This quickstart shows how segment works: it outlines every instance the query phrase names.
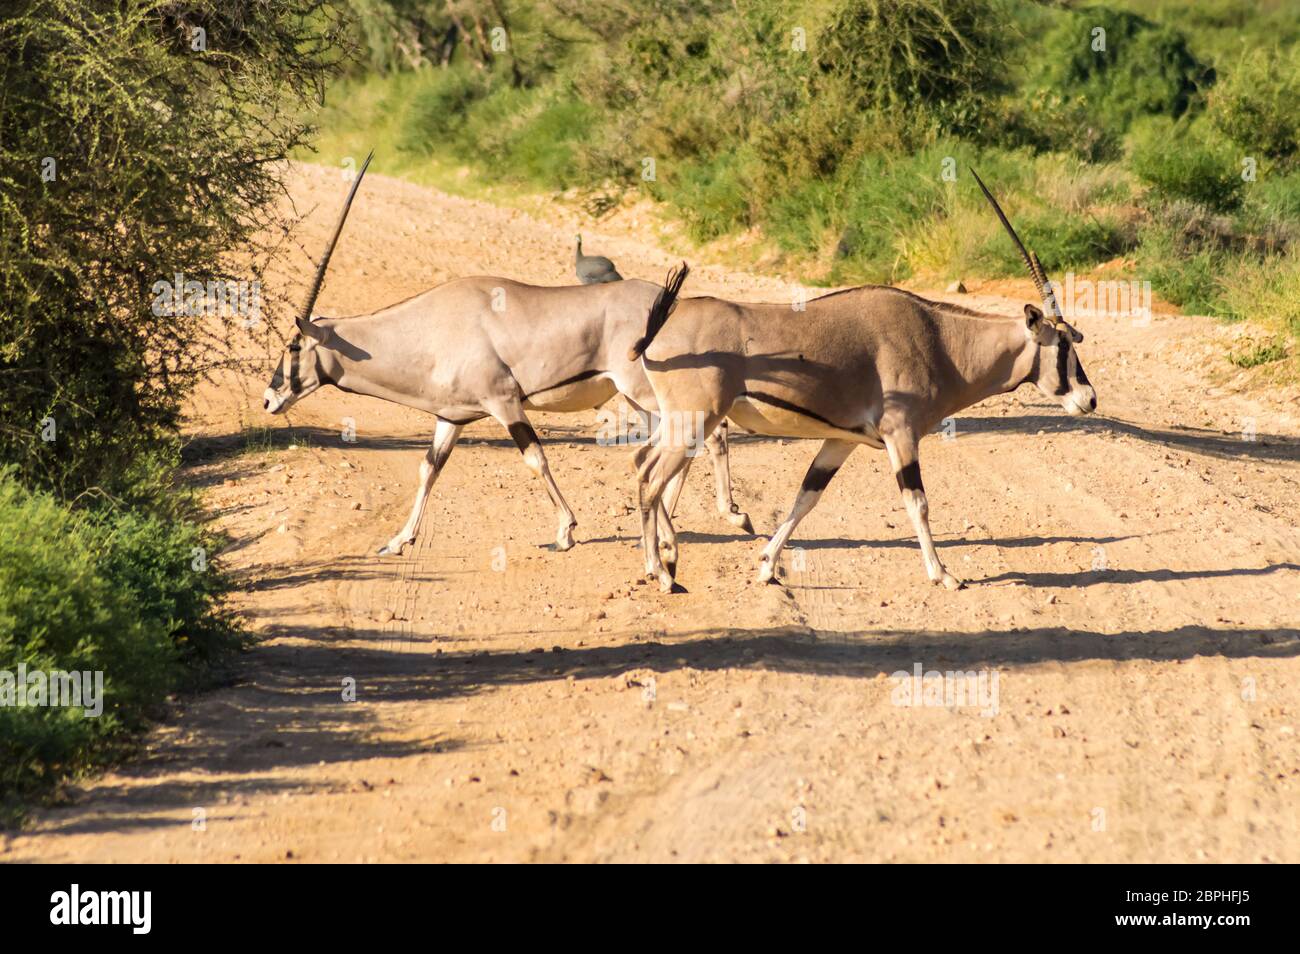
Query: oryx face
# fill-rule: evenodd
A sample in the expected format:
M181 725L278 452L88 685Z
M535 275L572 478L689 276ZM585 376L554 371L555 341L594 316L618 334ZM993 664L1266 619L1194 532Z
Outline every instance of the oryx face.
M281 413L299 400L315 391L325 382L321 367L321 350L317 339L300 333L295 333L277 365L269 385L264 393L264 409L273 414Z
M1095 391L1088 379L1074 345L1083 342L1083 335L1063 320L1053 323L1045 319L1042 310L1032 305L1025 305L1026 321L1025 332L1030 345L1038 349L1032 377L1033 382L1044 395L1057 400L1072 416L1083 416L1095 410L1097 402Z

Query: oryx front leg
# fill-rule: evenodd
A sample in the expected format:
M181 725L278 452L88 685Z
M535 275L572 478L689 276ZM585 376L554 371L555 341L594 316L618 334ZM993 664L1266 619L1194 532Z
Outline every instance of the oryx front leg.
M718 510L732 524L751 534L755 532L752 522L747 513L741 511L733 497L729 465L729 452L727 422L725 417L713 432L706 438L705 443L710 455L715 481L715 493Z
M857 444L850 442L831 439L825 441L806 474L791 512L785 521L780 525L764 550L759 565L758 582L776 582L775 575L778 558L798 524L817 503L831 479L846 460Z
M574 546L573 531L577 524L576 518L561 494L550 472L548 463L537 434L525 416L521 407L517 403L499 410L491 412L508 430L522 454L527 467L542 480L557 512L558 521L555 547L557 551L566 551Z
M928 577L935 584L941 583L949 589L961 589L965 584L949 572L943 565L936 550L929 525L928 504L922 480L918 457L918 441L911 433L895 433L883 437L903 500L912 522L920 544Z
M445 420L439 420L429 449L420 465L420 482L409 518L402 530L377 552L382 555L389 554L400 555L405 545L414 542L423 511L430 491L447 460L463 428Z

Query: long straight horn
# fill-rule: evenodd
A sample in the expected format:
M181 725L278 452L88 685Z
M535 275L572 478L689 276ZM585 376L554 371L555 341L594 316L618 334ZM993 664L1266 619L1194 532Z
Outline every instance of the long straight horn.
M1036 256L1027 250L995 198L972 167L971 173L1017 248L1038 289L1040 295L1047 306L1048 318L1054 323L1061 318L1050 284L1043 269Z
M316 329L311 320L312 312L324 280L327 268L345 222L356 192L373 156L373 149L366 159L353 182L334 231L319 262L315 276L302 310L296 321L297 326L302 333L310 337L317 337Z

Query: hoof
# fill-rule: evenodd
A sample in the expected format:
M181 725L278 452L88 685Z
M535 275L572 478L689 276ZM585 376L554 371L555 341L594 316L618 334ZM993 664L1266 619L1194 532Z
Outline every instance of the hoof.
M377 551L378 555L401 555L405 546L414 540L400 541L391 540Z
M777 582L773 561L765 556L760 561L757 577L757 581L761 583Z
M684 587L677 583L667 571L659 574L658 579L661 593L666 594L683 593L688 592Z
M936 585L942 584L946 589L955 591L967 588L965 582L955 577L949 573L945 573L942 578L930 581Z
M753 535L756 533L754 526L748 514L741 512L735 512L727 516L728 521L748 534Z

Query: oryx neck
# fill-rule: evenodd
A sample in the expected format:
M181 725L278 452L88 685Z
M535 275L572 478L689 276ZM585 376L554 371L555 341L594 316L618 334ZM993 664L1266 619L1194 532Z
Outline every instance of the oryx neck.
M936 312L949 346L948 355L965 386L960 397L964 408L991 396L1013 390L1030 377L1032 365L1037 349L1027 347L1023 319L945 311L941 306Z

